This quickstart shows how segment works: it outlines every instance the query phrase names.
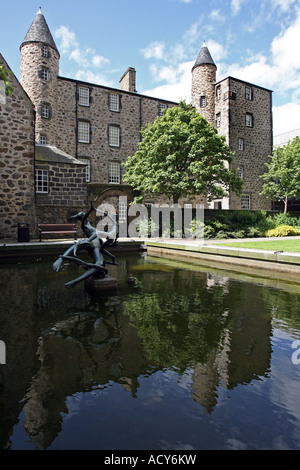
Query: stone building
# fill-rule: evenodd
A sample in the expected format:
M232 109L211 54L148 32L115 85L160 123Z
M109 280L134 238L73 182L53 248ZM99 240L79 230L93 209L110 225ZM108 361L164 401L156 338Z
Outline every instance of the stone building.
M192 101L198 112L202 114L209 122L217 128L219 134L224 135L228 144L235 155L231 167L238 169L240 177L244 180L243 194L240 198L233 194L227 199L213 201L208 207L212 208L235 209L262 209L267 210L271 209L271 202L259 194L262 190L263 182L259 176L266 171L265 163L273 151L272 106L272 92L265 88L248 83L232 77L228 77L216 83L216 74L217 68L204 42L192 70Z
M68 222L69 216L79 208L86 207L92 199L95 204L108 203L119 204L119 218L126 214L126 205L133 200L132 188L123 183L123 162L137 150L141 137L140 130L153 121L167 108L178 105L178 103L139 94L136 89L136 70L130 66L121 78L119 88L112 88L59 76L59 65L60 55L47 23L40 9L37 13L20 47L21 55L20 83L13 77L14 94L7 101L7 105L1 105L0 164L5 183L0 190L8 193L1 201L1 206L6 216L0 236L14 235L17 222L29 221L34 236L38 222ZM265 169L263 164L272 150L272 94L269 90L229 77L216 84L216 66L205 44L203 44L192 71L192 102L198 111L225 136L235 155L232 166L238 169L245 182L242 198L232 194L227 200L213 201L208 208L241 209L269 209L271 204L260 197L261 183L259 176ZM197 194L195 200L187 199L179 203L202 203L204 198ZM8 202L14 198L13 210ZM144 203L162 202L149 200ZM8 225L12 231L7 232Z
M9 80L14 89L13 95L8 97L2 96L0 103L0 221L0 238L16 238L17 232L18 224L24 223L28 224L33 228L35 224L35 204L34 181L34 122L35 118L34 107L30 99L14 75L9 75ZM10 70L8 65L0 53L0 63L5 69Z

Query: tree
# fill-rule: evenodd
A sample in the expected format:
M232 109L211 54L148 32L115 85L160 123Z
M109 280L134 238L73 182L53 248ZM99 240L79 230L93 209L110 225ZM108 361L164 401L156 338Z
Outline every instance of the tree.
M6 96L10 96L13 92L14 91L13 87L9 84L7 77L8 72L9 73L11 74L13 73L9 70L0 65L0 81L4 81L5 85L5 92Z
M141 194L135 200L135 202L141 201L145 196L153 196L164 195L173 200L174 205L182 197L202 194L209 200L228 196L230 190L240 194L242 189L242 181L235 172L229 169L232 158L232 154L224 136L219 136L216 129L208 123L204 117L198 113L192 105L188 105L183 101L176 107L169 108L162 117L157 118L153 124L149 124L141 133L143 138L136 153L128 158L124 165L126 170L124 180Z
M287 207L288 199L292 197L300 197L300 137L296 137L291 141L282 147L277 147L269 158L270 158L270 162L266 164L268 171L260 177L265 181L263 188L262 194L273 200L284 201L284 213L287 213Z

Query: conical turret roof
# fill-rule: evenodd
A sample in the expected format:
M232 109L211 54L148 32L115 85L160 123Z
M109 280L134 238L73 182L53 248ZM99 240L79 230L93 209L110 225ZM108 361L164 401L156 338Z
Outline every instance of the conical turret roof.
M195 65L194 63L193 69L198 66L203 65L214 65L216 68L216 66L207 47L205 42L204 42L196 60Z
M27 43L34 42L41 42L52 47L58 52L56 45L49 28L40 7L27 33L21 46Z

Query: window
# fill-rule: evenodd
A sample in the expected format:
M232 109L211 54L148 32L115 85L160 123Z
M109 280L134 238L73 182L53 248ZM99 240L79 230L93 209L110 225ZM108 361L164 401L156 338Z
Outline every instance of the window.
M109 145L115 147L119 147L120 145L120 131L119 127L115 126L109 126Z
M85 143L90 143L90 123L88 122L82 121L78 121L78 142Z
M50 78L50 73L48 69L42 68L41 72L41 76L42 80L48 81Z
M218 113L216 116L216 126L219 127L220 127L221 123L221 113Z
M42 56L48 58L49 56L49 50L47 46L42 46Z
M241 198L241 208L244 210L250 210L250 195L242 195Z
M79 87L79 105L85 106L89 106L90 102L89 95L89 88L85 87Z
M117 162L109 162L109 183L118 184L120 183L120 164Z
M246 100L253 100L253 91L251 86L247 86L246 84L245 89L245 96Z
M42 104L41 107L41 117L47 119L49 119L51 114L50 113L50 105L44 104Z
M39 140L40 144L42 145L46 145L47 143L47 137L44 135L40 135Z
M89 182L91 181L90 166L90 160L87 158L82 157L78 157L78 161L79 160L86 164L86 180L84 181Z
M120 201L119 206L119 220L126 220L127 218L127 207L124 201Z
M110 111L119 112L119 95L114 93L110 93L109 96L109 107Z
M162 103L160 103L159 106L159 116L163 116L164 113L167 108L167 105Z
M206 107L206 96L201 96L200 99L200 106L201 108Z
M222 99L221 98L221 86L218 86L216 90L216 95L218 100Z
M242 167L238 168L238 174L239 178L243 179L244 177L244 169L245 168Z
M238 150L242 151L243 149L244 151L244 140L243 138L239 138L238 141Z
M42 170L36 169L36 174L35 172L36 178L36 192L39 193L48 193L48 170Z
M253 115L248 113L246 115L245 121L246 127L253 127Z

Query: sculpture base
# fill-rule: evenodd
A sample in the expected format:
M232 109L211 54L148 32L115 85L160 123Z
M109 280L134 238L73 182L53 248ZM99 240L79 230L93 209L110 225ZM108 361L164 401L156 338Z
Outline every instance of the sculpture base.
M93 290L98 292L102 292L114 290L117 288L117 279L114 278L108 275L104 278L98 279L93 278L89 278L85 281L85 285L89 288Z

